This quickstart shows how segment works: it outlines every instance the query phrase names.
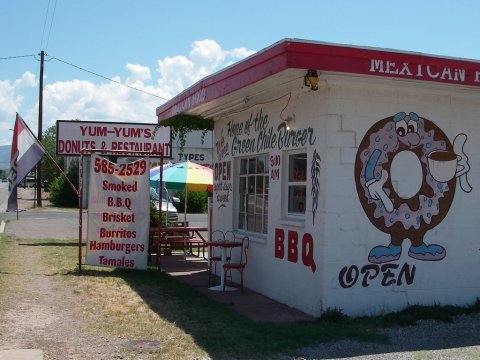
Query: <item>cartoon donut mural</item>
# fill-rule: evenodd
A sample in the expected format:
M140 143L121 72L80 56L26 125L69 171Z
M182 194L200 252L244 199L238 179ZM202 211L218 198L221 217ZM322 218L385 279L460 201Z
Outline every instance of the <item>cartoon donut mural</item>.
M395 261L401 257L403 240L410 239L409 256L417 260L436 261L443 259L446 255L446 250L443 246L435 244L427 245L424 241L425 233L436 226L445 218L453 201L458 177L462 190L469 193L472 189L466 177L469 170L468 158L464 153L463 148L467 138L465 134L458 134L452 144L442 130L431 121L420 117L415 113L400 112L392 116L379 121L367 131L358 148L355 164L355 177L357 192L362 206L368 218L377 229L390 235L390 245L373 247L368 256L368 261L376 264ZM391 176L400 173L409 184L409 191L398 191L401 187L398 181Z

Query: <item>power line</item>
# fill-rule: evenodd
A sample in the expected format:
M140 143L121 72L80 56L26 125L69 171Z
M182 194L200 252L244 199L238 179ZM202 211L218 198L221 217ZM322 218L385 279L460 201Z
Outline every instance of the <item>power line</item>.
M0 60L7 60L23 58L32 57L37 61L36 54L26 54L28 55L23 55L4 57L0 57ZM26 103L35 104L35 101L37 100L33 100L33 96L34 96L32 92L29 92L29 99L26 99ZM38 72L39 70L37 66L36 74L36 78L38 78Z
M42 49L43 43L45 32L46 25L48 17L49 10L50 4L50 0L48 2L48 3L43 26L41 40L40 45L40 49Z
M81 67L73 64L61 59L52 56L51 60L56 60L68 65L96 76L112 82L126 87L146 94L152 96L168 101L169 99L163 97L134 87L127 84L124 84L120 82L107 77L94 72Z
M56 60L65 64L86 72L109 81L117 84L131 89L137 91L144 93L148 95L156 97L166 101L171 100L166 98L146 91L120 82L107 77L97 73L65 61L56 57L52 57L48 60L44 60L47 61ZM0 57L0 60L7 60L28 57L32 57L38 60L35 54L27 54L29 55L24 55L4 57Z
M0 60L5 60L21 58L28 57L35 57L35 54L31 54L27 55L12 56L8 57L0 57Z
M49 43L49 41L51 33L53 22L55 15L56 8L57 4L57 0L55 0L54 8L53 11L52 15L49 29L47 37L47 41L46 43L45 50L47 50Z

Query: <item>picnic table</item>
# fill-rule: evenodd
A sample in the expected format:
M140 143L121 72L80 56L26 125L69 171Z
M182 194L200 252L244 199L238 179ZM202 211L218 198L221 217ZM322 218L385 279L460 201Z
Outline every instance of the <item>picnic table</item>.
M208 227L194 226L173 226L169 227L150 227L149 234L151 251L157 251L156 264L159 269L160 267L160 257L163 251L167 249L174 250L184 250L184 258L186 258L187 253L193 254L193 250L196 249L198 258L200 255L200 250L202 250L202 255L205 259L205 249L207 245L208 238L203 234L208 233Z

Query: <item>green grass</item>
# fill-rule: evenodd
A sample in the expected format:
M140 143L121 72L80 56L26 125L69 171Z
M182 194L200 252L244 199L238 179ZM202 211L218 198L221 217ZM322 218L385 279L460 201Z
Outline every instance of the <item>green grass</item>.
M298 348L316 343L346 338L356 339L360 341L376 341L385 342L386 338L367 331L364 327L354 323L349 323L338 324L319 321L278 324L274 323L258 323L240 315L226 305L219 304L185 284L181 283L164 273L153 270L142 272L119 270L101 274L96 270L88 270L83 272L82 276L93 277L104 276L115 277L124 281L142 300L144 304L161 318L180 329L184 333L192 337L197 345L210 356L216 359L230 357L267 358L279 353L291 352ZM144 323L142 329L146 333L150 332L149 325ZM134 333L135 329L130 328L129 333ZM114 327L109 327L109 331L113 331ZM129 316L125 312L122 316Z
M258 323L238 314L227 305L219 304L185 284L179 282L167 274L152 268L146 271L113 270L85 266L80 275L77 270L78 247L74 242L47 240L16 240L0 235L0 271L4 273L25 273L53 275L59 286L68 290L66 300L86 318L95 320L84 330L94 334L126 339L146 339L159 342L164 346L155 353L142 354L142 359L180 359L209 356L214 359L235 358L274 358L283 355L295 356L298 349L318 343L346 339L354 339L359 341L388 343L388 339L376 332L381 327L411 325L422 319L430 319L440 321L452 321L455 316L465 313L480 311L479 300L470 308L447 306L411 306L400 312L373 317L349 318L339 309L328 309L320 319L311 322L279 323ZM34 254L41 259L39 263L26 265L14 260L29 253L32 258ZM6 288L14 288L16 284L9 284L8 276L2 276L0 284Z

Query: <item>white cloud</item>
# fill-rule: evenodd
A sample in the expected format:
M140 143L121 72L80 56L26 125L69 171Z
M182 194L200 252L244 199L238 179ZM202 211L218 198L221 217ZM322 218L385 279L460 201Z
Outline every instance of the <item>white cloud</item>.
M191 59L199 70L199 76L203 77L211 73L221 65L225 58L225 52L221 48L215 41L206 39L208 40L196 41L193 43L193 47L189 54Z
M14 117L16 111L21 107L24 97L23 92L26 90L30 90L36 86L36 82L35 75L29 72L25 72L21 78L16 80L12 82L8 80L0 80L0 118L12 116L12 113Z
M23 74L21 78L16 80L14 83L15 88L20 88L24 86L29 87L35 87L37 82L36 76L32 73L31 72L27 72Z
M8 81L0 81L0 115L2 118L7 116L12 113L14 113L16 108L17 108L21 102L21 96L15 92L15 87Z
M219 44L213 40L205 39L206 40L195 41L189 54L188 58L184 56L168 57L162 60L158 60L157 72L161 75L158 81L158 86L165 97L170 98L174 96L189 86L224 67L240 60L254 53L254 51L243 48L238 48L231 50L223 50Z
M13 128L15 120L15 113L18 112L24 103L25 95L33 90L35 90L36 84L35 76L30 72L26 72L18 79L13 81L7 80L0 80L0 145L6 145L11 143L11 139L12 133L7 130Z
M66 82L57 82L46 87L44 91L44 117L48 117L49 121L49 126L54 124L57 119L75 119L97 121L136 122L150 123L155 122L155 109L160 100L147 94L141 93L113 82L95 85L87 81L74 80ZM154 89L143 86L139 86L139 89L150 92L154 92ZM119 77L112 79L118 82L123 83ZM136 85L143 85L140 83L136 83Z
M243 48L236 48L232 50L225 51L225 55L229 60L225 65L227 66L232 64L251 55L255 53L255 51L246 49L246 48L241 47Z
M141 82L146 81L151 79L151 75L150 68L146 66L144 66L137 64L126 64L126 70L132 74L128 77L126 82L129 84L133 84L137 82Z
M243 48L236 48L232 50L225 51L226 56L230 57L235 58L238 60L242 59L251 55L255 53L255 51L246 49L247 48L241 47Z
M195 64L184 56L178 56L174 57L168 57L162 60L158 60L158 66L157 71L161 74L157 84L164 97L170 98L181 91L186 88L186 84L195 82L197 78L195 74Z
M114 81L142 90L142 92L109 81L98 84L85 80L74 80L58 81L45 86L43 96L43 130L53 125L60 119L76 119L96 121L134 122L151 123L156 122L155 109L166 101L160 98L171 98L192 84L224 67L253 53L253 51L242 48L224 51L216 41L206 39L194 42L188 55L179 55L159 59L157 68L153 75L149 67L139 64L129 64L125 66L128 76L123 81L121 77L114 77ZM38 119L38 100L29 108L25 108L24 100L26 91L38 91L38 81L32 73L26 72L22 77L13 81L0 79L0 145L11 143L11 133L3 130L12 128L16 112L18 111L35 133ZM157 98L145 93L156 94ZM36 99L35 93L32 99Z

